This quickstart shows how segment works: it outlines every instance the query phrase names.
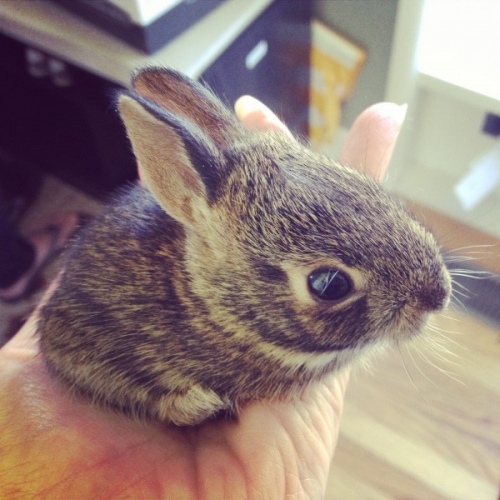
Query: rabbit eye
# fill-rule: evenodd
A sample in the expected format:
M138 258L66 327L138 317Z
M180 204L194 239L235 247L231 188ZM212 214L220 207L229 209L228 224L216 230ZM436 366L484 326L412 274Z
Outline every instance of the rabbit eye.
M335 268L320 268L313 271L308 277L308 283L310 292L317 298L327 301L335 301L343 299L348 296L352 289L351 281L345 273Z

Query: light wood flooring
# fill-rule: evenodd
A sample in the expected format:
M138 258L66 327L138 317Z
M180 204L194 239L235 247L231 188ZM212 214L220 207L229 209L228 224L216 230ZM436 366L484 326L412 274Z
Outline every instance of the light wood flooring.
M417 340L414 346L389 353L374 361L372 374L357 370L350 383L337 451L332 466L326 500L388 500L392 499L451 500L495 500L499 498L500 484L500 330L465 314L449 312L436 318L435 323L444 333L427 332L428 338L437 340L450 351L446 353L431 348L431 341ZM449 338L446 342L441 335Z
M500 500L500 328L463 312L449 311L435 318L434 324L442 333L429 330L412 346L391 352L373 362L372 374L358 369L351 380L346 399L346 404L337 451L333 462L325 500ZM460 255L471 255L478 265L500 275L500 241L426 208L406 202L416 215L433 230L446 249Z

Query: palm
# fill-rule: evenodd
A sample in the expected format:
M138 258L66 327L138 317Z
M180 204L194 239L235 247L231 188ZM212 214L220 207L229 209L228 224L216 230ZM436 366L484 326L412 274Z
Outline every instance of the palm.
M42 360L26 347L10 344L2 352L3 367L9 368L9 376L2 379L2 403L0 426L10 431L0 437L2 456L19 455L18 467L8 473L8 481L2 481L2 497L15 498L36 491L42 499L45 492L47 498L131 498L281 498L303 492L306 498L319 498L323 492L337 433L346 375L313 388L298 401L292 403L256 404L248 408L238 421L214 421L194 428L154 427L136 424L120 416L103 413L78 402L69 400L47 377ZM2 463L2 470L9 464ZM24 357L26 362L18 363ZM19 397L28 394L29 398Z
M120 416L102 412L67 397L47 374L38 349L33 322L29 322L0 352L0 498L129 499L170 498L174 499L209 498L283 498L287 496L302 498L322 498L337 435L347 374L340 375L307 391L299 401L285 403L258 403L244 409L238 421L215 421L192 428L156 427L138 424ZM375 177L380 178L388 163L402 119L401 113L391 105L381 105L363 114L353 128L341 157L346 164L361 165ZM243 111L240 107L238 114L246 126L263 128L283 126L258 109Z

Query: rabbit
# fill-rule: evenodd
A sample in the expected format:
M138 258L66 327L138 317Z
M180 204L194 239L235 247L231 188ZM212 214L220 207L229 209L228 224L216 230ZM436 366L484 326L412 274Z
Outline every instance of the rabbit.
M381 345L398 343L419 334L429 315L444 309L450 297L450 278L435 238L373 180L362 173L314 153L282 131L247 131L208 87L168 68L146 67L133 74L131 89L120 93L116 102L147 187L139 183L125 189L83 232L69 251L58 287L39 312L37 321L42 353L51 375L72 393L90 403L142 420L189 427L220 415L237 416L241 407L257 400L284 400L298 396L304 389Z

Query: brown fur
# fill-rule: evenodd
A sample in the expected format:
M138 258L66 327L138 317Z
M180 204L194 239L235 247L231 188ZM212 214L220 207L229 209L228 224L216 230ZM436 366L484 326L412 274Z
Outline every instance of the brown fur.
M133 81L134 90L121 96L118 105L149 190L137 185L124 193L88 228L71 251L60 286L38 315L42 350L49 368L68 388L93 402L137 417L193 425L221 411L237 412L239 405L262 398L279 398L297 394L304 386L341 367L373 345L405 339L419 332L429 313L442 309L448 300L451 283L434 238L373 181L362 174L313 153L280 132L246 132L231 113L204 87L166 69L150 68L137 73ZM309 293L306 280L310 272L325 265L346 271L354 285L354 293L344 300L332 303L318 300Z

